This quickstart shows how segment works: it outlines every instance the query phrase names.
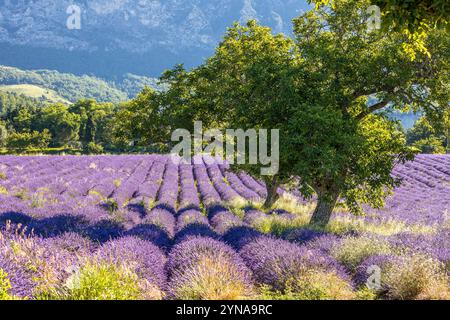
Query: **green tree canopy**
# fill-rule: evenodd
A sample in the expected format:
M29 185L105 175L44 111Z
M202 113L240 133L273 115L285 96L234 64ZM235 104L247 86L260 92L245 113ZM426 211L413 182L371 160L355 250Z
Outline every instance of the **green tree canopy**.
M406 52L415 60L416 51L429 54L425 45L426 39L433 29L437 28L450 30L450 2L446 0L415 0L411 1L399 0L374 0L361 9L366 10L372 5L377 5L380 9L382 26L385 32L389 32L394 31L401 32L408 36L403 42L403 46ZM309 0L310 3L314 3L318 9L324 6L334 6L334 0ZM364 4L364 0L360 1Z
M449 142L450 122L448 122L448 117L444 117L444 119L447 118L447 121L443 126L439 125L434 125L425 117L421 117L412 128L407 131L407 143L420 150L421 153L432 154L441 154L446 153L449 147L448 144Z
M442 27L446 28L450 26L450 5L448 1L444 0L416 0L412 1L396 0L375 0L369 5L377 5L381 10L383 14L383 18L387 26L396 28L398 30L402 30L406 29L412 33L424 28L429 28ZM309 0L309 2L315 3L317 8L324 5L333 5L333 0Z
M172 128L176 128L175 122L171 123L169 119L175 119L167 115L168 110L164 107L164 103L165 93L157 92L147 86L137 97L130 101L121 105L114 119L113 129L115 138L117 144L124 146L131 144L145 147L157 144L165 143L169 143Z
M48 130L53 138L51 143L53 147L59 147L66 146L77 141L78 141L78 135L80 123L80 116L69 111L69 107L63 104L52 104L39 109L37 127L38 131Z
M448 109L449 94L448 35L436 30L427 43L427 49L433 53L431 58L424 54L420 60L412 61L402 47L405 35L401 33L369 32L364 22L366 13L363 9L370 5L370 1L336 0L332 9L323 7L306 13L294 20L295 40L290 39L282 35L273 35L270 29L258 25L252 20L246 26L236 25L229 30L213 56L203 65L189 72L180 67L175 68L166 79L170 88L164 95L164 108L172 110L172 115L180 115L184 119L202 119L209 127L228 128L254 128L281 129L280 172L269 181L276 184L288 182L293 176L299 177L299 187L305 196L317 195L318 203L311 222L323 226L327 224L338 199L342 199L351 211L357 213L364 202L376 207L382 206L384 197L399 183L390 176L395 164L412 158L412 150L407 147L405 138L397 129L397 123L389 119L383 110L389 109L403 111L420 109L427 114L441 114Z
M41 132L36 131L14 132L10 133L7 138L7 147L11 149L18 149L22 150L31 149L42 149L48 147L52 137L50 132L46 128Z
M89 144L93 145L98 143L106 145L111 144L111 132L112 122L117 108L111 103L99 103L92 99L83 99L70 106L69 110L70 112L79 116L79 140L85 149Z

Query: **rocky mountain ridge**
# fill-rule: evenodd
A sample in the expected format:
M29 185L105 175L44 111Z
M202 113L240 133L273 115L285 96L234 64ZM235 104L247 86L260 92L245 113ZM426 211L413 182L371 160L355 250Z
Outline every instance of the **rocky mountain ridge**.
M104 60L108 61L103 68L115 64L129 62L131 70L112 70L111 74L116 75L128 72L157 76L160 72L176 63L199 64L205 56L210 55L228 27L235 21L245 22L250 19L257 19L260 23L272 27L275 32L291 33L291 20L308 7L305 0L158 0L25 0L0 0L0 46L5 49L0 54L0 64L13 65L25 68L55 68L62 71L75 72L77 67L83 68L82 73L87 73L91 64L94 68ZM70 59L89 60L84 70L81 63L59 61L65 58ZM98 57L99 63L88 63ZM140 65L144 72L140 73L136 65ZM7 55L16 56L17 63ZM58 62L64 67L59 68ZM47 56L49 63L44 60Z

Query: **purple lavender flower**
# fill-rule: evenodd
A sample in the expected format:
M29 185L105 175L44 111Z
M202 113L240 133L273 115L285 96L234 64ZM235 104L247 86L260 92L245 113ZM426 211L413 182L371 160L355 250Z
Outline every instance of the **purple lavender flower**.
M224 241L231 246L237 250L239 250L246 245L255 240L259 237L263 237L264 235L252 228L245 226L234 227L229 229L223 236Z
M214 282L215 280L222 281L220 277L227 278L229 282L242 283L241 294L252 287L252 278L251 273L237 253L230 247L219 241L209 238L197 237L193 237L177 245L171 250L167 264L167 268L170 279L169 288L172 297L180 296L180 292L185 287L191 285L191 282L198 281L198 272L210 272L202 268L206 266L220 263L217 267L222 269L223 273L221 276L216 275L216 278L210 278ZM223 287L218 290L228 291L227 287ZM232 293L225 292L224 295L229 298L227 295ZM232 283L228 282L228 286L232 287ZM212 297L202 297L206 299Z
M223 211L214 215L211 219L211 224L214 228L219 234L223 234L231 228L244 225L243 221L241 220L236 216L230 212L228 211Z
M56 237L44 239L43 245L48 248L52 248L52 250L62 251L74 254L83 255L88 255L96 249L96 244L92 242L89 238L84 237L77 233L73 232L68 232L63 234Z
M219 235L209 226L209 224L198 223L194 223L186 226L178 232L175 236L174 242L179 243L183 242L192 238L199 237L215 239L219 239Z
M435 235L426 235L407 233L403 233L390 237L389 241L391 245L399 250L405 250L410 253L415 252L421 252L429 255L441 261L446 264L450 264L450 232L444 230Z
M17 262L11 260L3 255L0 250L0 270L7 274L7 278L11 285L10 295L22 298L28 298L32 297L32 294L36 284L33 280L33 274L26 270L25 266L21 265Z
M169 209L162 205L158 205L143 219L142 223L145 224L155 225L163 229L167 232L170 237L173 237L175 232L176 220L173 213Z
M249 225L253 225L257 224L262 220L263 220L268 217L268 215L260 211L256 210L250 210L248 211L247 211L244 218L244 222Z
M126 237L110 241L99 248L96 254L99 259L103 259L115 263L124 263L128 266L133 266L137 274L147 280L151 283L157 285L159 288L164 289L166 285L167 278L165 270L166 257L160 249L151 243L134 237Z
M324 234L326 235L319 236L307 242L306 245L309 249L318 250L319 250L326 254L329 254L332 248L336 246L341 240L341 238L340 237L333 234Z
M284 290L286 284L289 281L298 277L307 269L314 269L324 271L334 272L344 279L349 279L343 267L330 257L319 250L314 250L288 242L283 240L271 238L272 237L260 237L246 245L241 249L240 254L247 265L253 271L255 279L260 283L269 285L278 290Z
M81 260L103 250L97 248L103 243L115 243L132 236L139 238L135 243L156 247L159 252L170 252L173 246L178 247L200 236L206 242L226 244L239 251L259 282L282 288L286 280L299 274L302 268L336 273L347 281L343 268L329 257L330 250L341 242L340 236L305 229L291 230L281 236L286 241L269 238L251 228L269 215L255 210L247 210L243 222L227 208L227 202L239 197L259 202L267 193L265 184L243 172L237 174L230 171L228 164L219 164L208 157L198 156L194 165L174 162L164 155L129 156L0 157L0 171L4 178L0 179L0 229L4 238L30 247L26 255L10 256L11 244L7 241L0 241L0 268L7 272L13 286L12 293L22 297L32 297L35 286L34 280L51 276L55 286L63 285L68 275L64 268L78 265ZM408 257L418 254L441 261L448 267L450 263L450 233L448 228L450 219L450 157L446 155L418 155L415 161L396 166L391 175L402 179L402 183L387 200L385 208L377 210L365 207L366 215L359 220L367 224L398 223L401 228L413 227L415 233L401 233L386 237L394 253ZM394 256L372 256L359 265L355 278L358 283L364 283L363 271L367 264L377 262L383 265L395 260ZM181 272L171 282L193 281L193 271ZM224 266L229 267L235 265L234 259L224 254L224 260L214 262L216 267ZM117 210L109 211L100 205L108 199L115 202ZM27 259L36 259L37 270L31 272L27 266ZM23 235L9 234L4 230L18 227ZM276 213L290 220L294 215L282 211ZM135 250L135 245L120 245L126 250ZM279 193L288 192L280 187ZM209 216L201 213L204 208ZM365 235L353 234L358 238ZM294 194L302 201L300 194ZM431 232L420 233L422 229Z
M203 215L199 210L191 209L190 210L186 210L179 214L177 221L177 232L181 231L183 229L189 225L192 224L198 224L209 225L209 222L206 216Z
M152 243L160 248L164 250L168 250L172 244L172 240L170 236L167 231L160 227L154 224L141 224L132 228L124 233L125 236L133 236Z

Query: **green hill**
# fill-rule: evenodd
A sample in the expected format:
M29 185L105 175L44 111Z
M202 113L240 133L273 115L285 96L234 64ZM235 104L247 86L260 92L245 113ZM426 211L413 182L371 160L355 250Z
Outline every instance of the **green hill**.
M65 99L60 96L54 91L50 89L43 88L39 86L35 85L23 84L18 85L0 85L0 92L14 93L18 95L22 95L30 97L42 101L54 103L60 102L63 103L71 103Z
M128 74L121 78L118 83L106 81L97 77L84 75L78 76L71 74L48 70L32 70L28 71L6 66L0 66L0 86L7 86L13 90L17 90L22 94L40 98L44 93L44 96L48 94L49 98L58 100L62 99L72 102L85 98L92 98L100 102L118 102L125 101L135 96L146 85L158 89L156 85L156 79Z
M5 90L0 90L0 117L4 115L7 112L15 109L24 108L30 109L42 106L49 102L48 100L44 101L40 99L33 98L26 95L15 92L9 92Z

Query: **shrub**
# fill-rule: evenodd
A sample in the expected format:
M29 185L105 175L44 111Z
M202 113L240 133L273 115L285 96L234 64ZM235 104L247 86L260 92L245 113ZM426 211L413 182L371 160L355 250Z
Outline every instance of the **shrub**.
M51 256L40 238L25 235L26 229L9 225L7 225L5 232L0 232L0 269L9 276L7 281L11 284L10 294L19 298L31 298L37 293L49 290L59 283L58 274L60 267L64 268L66 261L65 257L61 259L59 252Z
M14 132L10 134L7 139L7 147L14 149L23 149L36 148L40 149L47 148L52 137L50 133L46 128L41 132L35 131L18 133Z
M150 242L162 249L167 250L172 244L172 240L167 232L163 229L156 225L152 224L140 224L123 233L127 236L130 236L139 238L148 242Z
M354 299L355 295L350 284L336 274L331 272L327 272L312 270L305 273L302 278L297 279L295 282L288 287L292 287L294 292L298 292L299 298L303 300L347 300Z
M124 265L101 262L88 262L75 274L68 279L65 292L53 298L72 300L135 300L140 298L142 294L142 289L139 284L139 276Z
M389 241L393 248L400 253L404 253L411 254L415 252L420 252L428 255L446 264L450 267L450 246L448 245L450 242L450 232L442 231L432 235L427 235L408 233L402 233L390 238Z
M216 257L203 257L198 259L191 267L184 271L175 273L172 280L174 296L178 299L185 300L239 300L249 298L248 285L243 281L239 281L240 274L238 268L230 261L225 257L220 255Z
M370 276L374 275L375 268L379 268L381 273L388 266L398 262L399 257L395 255L391 254L376 254L367 258L359 265L355 268L354 277L355 284L361 289L367 288L373 291L376 291L377 293L381 292L384 288L375 288L371 282L371 289L368 285L368 281Z
M338 244L340 243L341 239L342 238L338 236L333 234L325 234L309 240L308 242L304 245L310 249L318 250L326 254L330 254L331 250ZM290 240L289 236L287 239ZM295 235L295 230L294 232L294 237ZM293 240L295 241L295 237Z
M321 272L333 272L344 280L349 280L347 275L341 266L335 260L318 250L313 250L282 240L276 239L269 237L260 237L244 246L240 252L242 257L246 263L253 272L255 280L262 285L269 285L273 290L285 293L289 291L293 283L298 279L300 279L310 272L314 271Z
M9 282L8 275L2 270L4 269L0 269L0 300L11 300L12 298L9 294L10 289L12 288L11 285L10 280Z
M366 236L359 237L347 236L333 246L331 250L331 255L337 260L343 264L349 269L353 271L362 261L372 255L381 254L387 254L391 252L391 248L388 242L381 238Z
M235 249L239 250L243 247L257 238L263 236L263 234L259 232L252 228L245 226L237 226L239 227L234 227L228 230L222 237L224 241Z
M377 265L381 270L380 288L370 288L378 297L399 300L424 299L450 299L450 290L448 284L448 278L444 264L428 256L421 254L412 254L414 255L390 256L373 256L365 260L357 269L357 284L362 285L367 277L366 271L369 266Z
M238 255L231 248L224 244L211 238L193 237L175 246L170 254L167 268L171 277L169 288L172 298L196 300L239 300L252 297L253 291L250 272Z
M300 229L295 229L288 232L283 237L287 240L295 242L300 244L309 243L315 240L316 239L320 239L321 237L326 235L326 233L319 231L309 229L305 228L298 228Z
M198 210L190 209L192 210L187 210L180 214L177 220L177 232L180 231L189 225L194 224L200 224L207 225L210 223L209 222L206 216L205 216Z
M333 272L327 272L316 270L310 270L303 273L301 277L294 279L287 283L286 287L282 292L278 291L273 291L268 287L266 286L262 288L262 298L272 300L351 300L357 298L357 294L353 290L349 282L346 281Z
M115 265L126 265L128 269L129 269L136 273L140 278L144 279L149 283L162 290L166 285L167 276L166 278L165 265L167 259L164 253L156 246L150 242L133 237L123 237L118 239L109 241L99 248L96 256L97 260L106 262Z
M84 256L89 255L95 249L95 244L88 238L86 238L75 232L67 232L55 237L45 239L44 244L47 248L51 248L55 252L64 252L79 256Z
M35 296L39 299L64 300L131 300L142 299L149 300L162 299L164 295L161 288L165 286L166 278L164 268L166 259L163 253L156 247L150 243L133 237L124 237L119 239L110 241L102 245L93 256L83 255L79 262L71 265L70 277L65 276L61 284L40 292ZM57 241L53 246L64 247L71 251L75 249L78 253L86 252L84 248L79 249L72 244L72 236L66 236L65 238Z
M229 211L223 211L214 215L211 219L211 224L214 228L219 234L223 234L227 232L229 230L234 227L242 226L244 224L241 219L240 219Z
M414 256L404 257L399 265L392 264L386 271L382 281L387 289L387 296L392 299L400 299L404 300L415 299L450 299L450 291L445 269L442 263L428 257L421 255L412 255Z
M155 207L143 220L143 224L154 225L166 231L169 236L173 237L175 232L176 220L173 214L168 210L159 207Z
M208 225L210 224L198 223L191 223L193 224L189 224L182 229L178 232L177 233L174 240L175 243L180 243L185 241L191 238L199 237L203 237L204 238L208 237L212 239L218 239L219 235Z
M89 142L84 148L84 152L86 152L88 154L102 154L104 151L104 149L102 145L94 143L95 142Z

